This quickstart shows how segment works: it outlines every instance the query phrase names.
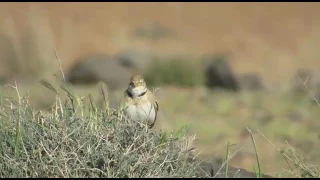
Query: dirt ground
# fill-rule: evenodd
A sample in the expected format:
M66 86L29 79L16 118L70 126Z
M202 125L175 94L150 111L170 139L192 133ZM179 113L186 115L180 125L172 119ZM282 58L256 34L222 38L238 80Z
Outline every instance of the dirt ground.
M111 3L107 2L97 3L54 3L1 3L0 8L1 12L0 21L2 25L1 29L8 33L16 32L18 34L31 24L37 32L42 44L42 49L46 48L49 53L54 44L63 61L63 67L67 69L77 59L86 55L96 53L106 53L112 55L122 49L127 48L145 49L157 53L176 54L189 54L197 57L210 53L228 53L233 70L237 73L252 71L260 73L267 82L277 85L290 79L297 68L308 67L316 70L319 54L317 48L320 42L319 29L320 22L316 19L320 14L319 10L320 3L222 3L218 2L204 3ZM136 28L152 22L158 22L171 29L177 34L175 38L162 39L155 41L132 37L132 33ZM50 57L54 62L54 57Z

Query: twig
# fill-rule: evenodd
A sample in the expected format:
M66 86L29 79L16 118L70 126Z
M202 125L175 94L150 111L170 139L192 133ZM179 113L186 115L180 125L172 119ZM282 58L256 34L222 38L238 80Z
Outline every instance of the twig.
M59 66L63 79L64 82L66 82L64 73L63 72L62 68L62 64L59 58L55 47L54 48L55 56L56 58L59 62Z
M217 172L213 178L215 178L219 173L228 161L231 159L239 152L244 148L242 146L241 148L234 152L234 154L228 159L224 162Z
M257 130L259 134L275 148L278 152L282 154L282 155L286 161L289 167L296 176L299 177L299 175L295 173L294 172L293 168L290 165L288 161L289 160L295 164L295 165L300 166L303 170L308 172L311 176L316 177L318 176L314 173L315 172L310 171L307 167L300 162L298 158L294 155L297 160L298 161L296 161L291 158L282 150L281 150L278 148L269 140L258 130Z
M254 146L256 158L258 167L258 174L260 178L262 176L261 171L260 163L258 154L256 144L254 138L254 137L251 130L247 127L248 132L249 132Z
M258 133L267 141L270 143L268 144L270 144L280 153L286 158L290 160L290 161L294 161L289 157L281 150L274 145L270 140L266 138L264 134L260 133L262 132L257 129Z
M318 106L320 106L320 103L319 103L317 98L315 97L313 93L311 93L311 92L307 86L306 84L308 80L308 76L307 78L304 82L298 74L295 75L300 79L300 80L303 84L306 89L307 89L308 93L312 96L313 100L317 103Z

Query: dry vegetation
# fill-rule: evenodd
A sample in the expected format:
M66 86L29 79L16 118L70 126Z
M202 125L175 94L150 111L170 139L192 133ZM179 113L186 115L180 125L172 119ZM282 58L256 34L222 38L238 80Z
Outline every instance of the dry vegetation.
M319 171L313 166L307 166L301 162L316 163L320 161L319 146L319 107L310 102L307 94L297 95L279 91L283 87L287 87L297 68L309 68L314 69L318 67L320 28L317 18L320 14L318 3L153 3L64 3L61 9L61 3L1 3L0 30L0 82L8 80L12 85L14 77L21 77L18 84L21 94L29 94L30 98L15 99L17 102L5 98L1 99L2 139L2 167L1 176L30 177L130 177L163 176L167 177L190 176L194 175L189 166L176 166L181 162L174 159L182 153L178 143L154 150L150 147L158 145L163 134L159 132L138 133L133 124L124 120L118 121L111 121L97 90L97 86L75 88L75 92L86 95L91 93L98 110L92 106L88 97L84 98L83 104L77 112L70 110L72 97L67 94L60 94L59 98L34 80L47 79L53 83L57 78L51 74L58 74L59 81L62 79L56 55L60 56L62 69L66 71L79 57L97 53L115 54L121 49L130 48L144 49L156 54L175 55L184 55L182 61L194 61L204 54L217 53L226 53L230 55L229 61L235 74L247 72L256 72L260 74L267 85L277 90L237 93L216 91L208 92L201 87L187 88L174 87L171 83L190 86L201 84L201 76L195 62L178 65L173 62L155 64L154 68L155 74L149 72L145 74L148 82L156 84L166 83L172 86L162 86L157 93L161 109L159 124L167 122L166 129L176 129L191 122L189 133L197 134L196 147L202 151L201 156L207 159L224 160L227 141L238 144L227 149L237 153L228 164L252 170L257 163L256 153L258 152L260 167L255 166L256 171L282 177L289 176L283 173L283 169L289 169L290 174L297 177L319 177ZM107 153L122 157L131 144L125 144L137 139L138 143L147 147L139 154L129 154L130 158L123 158L128 165L124 167L114 166L103 170L96 168L94 160L101 158L114 159L104 156ZM172 37L155 40L133 36L134 32L137 28L153 22L159 22L174 32ZM134 132L119 131L119 136L131 139L127 142L122 139L110 147L105 136L116 127L132 130ZM1 86L1 97L15 97L16 93L12 89ZM155 153L163 153L175 149L168 164L164 163L164 156L155 157ZM257 146L253 146L251 137L246 128L261 130L265 136L253 130ZM145 159L154 169L145 170L144 165L137 163ZM294 121L289 118L289 114L298 114L300 120ZM170 173L165 169L173 166L180 168ZM132 173L128 167L136 165L137 170ZM82 103L78 96L73 103ZM193 79L182 77L192 74ZM289 154L284 161L283 152ZM46 113L40 116L38 109ZM294 164L289 166L286 160ZM181 71L174 71L178 66ZM84 131L87 136L80 136ZM42 119L42 123L35 122ZM53 52L55 47L58 53ZM152 79L156 74L158 78Z
M8 86L1 89L11 91L13 96L7 96L8 93L1 93L0 100L1 140L0 177L7 177L206 177L210 176L219 177L230 177L245 176L240 172L229 171L228 167L235 157L246 151L244 146L240 147L229 143L219 152L224 152L222 162L216 163L222 167L216 169L212 176L198 167L201 161L197 160L190 161L189 156L199 155L194 146L195 135L191 131L204 130L205 125L199 129L199 124L186 125L186 119L180 120L176 119L173 123L182 123L174 127L181 127L173 132L156 129L147 131L141 124L128 120L120 113L109 107L107 90L105 85L100 86L98 94L103 101L102 105L95 104L91 94L85 96L77 93L71 86L60 82L60 89L42 80L42 86L55 96L54 103L48 111L40 111L33 108L29 101L34 101L29 94L19 91L17 84ZM265 151L260 148L262 143L270 145L278 154L277 159L272 163L286 162L286 168L276 173L267 173L275 177L319 177L319 169L317 165L309 165L305 163L306 159L297 152L295 148L289 145L289 149L285 148L280 148L259 131L256 136L249 128L245 128L253 146L254 162L250 162L253 169L248 169L255 173L254 177L260 177L265 173ZM235 126L226 126L222 124L220 131L209 129L215 134L223 132L232 137L233 132L224 128L231 128ZM208 131L204 135L200 133L197 140L204 141L206 136L213 138L217 137ZM300 134L305 136L301 139L309 140L307 134ZM220 146L215 139L210 139L216 143L215 148ZM176 109L177 117L179 117L180 111ZM268 134L271 134L274 129L269 129ZM167 108L162 109L166 112L170 112ZM190 112L194 117L197 113ZM318 156L313 159L317 162ZM209 122L204 124L209 127ZM256 137L260 135L263 139Z
M43 178L54 177L68 178L73 177L188 177L206 176L197 171L197 165L200 162L186 161L193 149L192 144L194 137L186 136L184 130L176 134L167 134L160 131L148 131L140 124L124 118L122 114L114 114L115 110L108 108L108 102L104 100L105 108L98 109L93 103L85 105L83 103L83 97L78 97L71 93L66 86L62 86L61 91L46 83L42 83L56 94L56 103L49 113L34 110L28 102L28 95L21 97L17 86L11 87L17 92L17 98L2 96L0 109L1 117L1 142L0 155L1 177L39 177ZM63 91L68 95L69 99L63 103L59 96ZM105 97L106 91L102 88L101 99Z

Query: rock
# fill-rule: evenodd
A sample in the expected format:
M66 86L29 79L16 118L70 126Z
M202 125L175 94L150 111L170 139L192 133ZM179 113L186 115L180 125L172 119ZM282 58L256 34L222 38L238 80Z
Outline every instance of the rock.
M224 178L225 176L224 171L225 173L225 167L224 167L219 171L220 167L221 169L221 164L217 164L212 162L201 161L198 167L199 170L198 175L200 176L204 176L206 175L210 177L220 178ZM228 177L231 178L254 178L256 177L255 173L247 171L247 170L241 168L237 168L229 166L228 167ZM271 176L263 174L262 177L265 178L274 178ZM193 161L191 157L188 162Z
M264 85L263 87L262 79L258 74L254 73L245 73L247 74L240 75L238 79L238 81L239 85L242 90L252 91L259 90L263 89Z
M110 58L105 55L93 55L80 59L70 70L66 76L66 81L72 84L95 84L99 82L99 81L103 82L107 84L109 90L123 89L126 88L130 78L132 74L129 70L119 64L114 58Z
M204 70L205 82L206 86L210 89L220 88L227 89L235 91L239 91L239 86L235 78L227 61L225 56L204 56L206 57L202 58L202 62L204 66Z
M204 158L207 160L203 160L195 157L195 154L191 153L190 153L187 159L187 163L196 162L198 163L197 170L197 177L206 177L206 176L218 178L224 178L225 176L225 166L221 168L223 164L223 160L221 157L217 157L212 160L212 159L208 157ZM255 178L256 174L253 172L251 172L241 168L236 168L229 165L228 168L228 178ZM265 174L261 174L263 178L272 178L274 177Z
M154 57L151 53L144 51L133 49L126 49L117 53L114 58L118 60L120 65L134 71L143 72L149 67Z

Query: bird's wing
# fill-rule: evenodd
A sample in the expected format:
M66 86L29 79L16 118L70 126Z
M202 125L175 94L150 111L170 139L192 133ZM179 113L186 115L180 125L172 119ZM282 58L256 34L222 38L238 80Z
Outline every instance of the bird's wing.
M154 107L155 111L155 119L151 125L150 123L150 128L152 128L154 126L157 119L157 115L159 108L158 102L156 100L153 94L149 91L148 91L150 99L151 103L152 101L152 106Z
M156 115L157 115L157 114L159 107L158 102L154 99L153 107L154 106L155 107ZM156 116L156 117L157 117L157 116Z

